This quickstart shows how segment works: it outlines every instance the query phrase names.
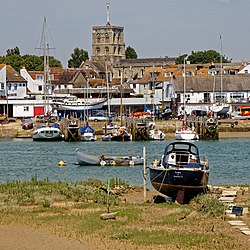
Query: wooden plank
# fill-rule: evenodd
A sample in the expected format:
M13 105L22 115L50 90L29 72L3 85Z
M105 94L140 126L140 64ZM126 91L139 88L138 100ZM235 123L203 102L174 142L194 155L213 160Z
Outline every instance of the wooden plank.
M235 198L236 197L221 197L220 196L219 201L226 202L233 202Z
M229 222L230 225L235 226L246 226L246 224L242 221L238 221L240 222L234 221L236 222Z
M242 230L241 232L246 235L250 235L250 230Z
M233 190L223 190L222 192L222 196L236 196L237 195L237 191Z

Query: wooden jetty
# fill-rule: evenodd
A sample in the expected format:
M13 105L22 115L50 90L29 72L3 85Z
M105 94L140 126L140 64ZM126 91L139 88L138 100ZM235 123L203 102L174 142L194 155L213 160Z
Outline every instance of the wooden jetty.
M81 123L80 119L76 118L62 118L61 122L60 123L60 127L61 131L64 136L64 140L69 142L72 141L79 141L81 140L80 129L81 126L80 121Z
M149 140L149 127L148 122L143 119L133 118L127 118L126 121L126 126L130 132L132 136L132 140L135 141L145 141Z
M218 140L219 138L218 121L216 118L210 117L192 117L188 119L188 123L190 127L194 127L196 131L199 135L199 138L202 140Z

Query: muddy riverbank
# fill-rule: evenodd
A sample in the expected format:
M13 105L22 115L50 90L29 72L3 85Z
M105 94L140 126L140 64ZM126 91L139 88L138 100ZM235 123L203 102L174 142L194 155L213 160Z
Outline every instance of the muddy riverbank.
M232 138L250 138L250 121L246 120L238 121L236 126L235 120L226 119L228 120L221 120L219 126L219 139ZM0 124L0 138L32 138L32 130L26 130L22 129L21 122L19 119L14 122L7 123L3 124ZM156 121L156 128L162 130L166 135L166 139L174 139L174 134L176 127L181 126L181 121L175 120L160 121ZM104 126L104 122L89 122L90 126L94 128L98 136L102 134L102 126ZM234 126L231 124L234 123Z

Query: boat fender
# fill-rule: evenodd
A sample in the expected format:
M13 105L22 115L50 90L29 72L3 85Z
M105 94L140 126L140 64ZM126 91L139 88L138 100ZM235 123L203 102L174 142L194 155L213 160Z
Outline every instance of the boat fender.
M105 166L106 164L107 163L103 160L101 160L100 163L101 166Z
M155 166L159 165L159 161L155 159L153 162L154 167Z
M65 166L65 162L63 161L61 161L57 164L59 164L59 166Z
M130 160L129 163L130 166L134 166L134 161Z
M110 165L114 166L115 164L116 166L116 162L114 160L110 160Z

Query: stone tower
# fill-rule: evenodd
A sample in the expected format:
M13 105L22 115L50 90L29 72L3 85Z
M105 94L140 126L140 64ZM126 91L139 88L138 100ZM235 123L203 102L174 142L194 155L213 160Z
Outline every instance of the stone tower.
M107 4L107 24L104 26L94 26L92 29L92 55L91 59L94 61L102 60L101 61L107 60L112 64L118 60L116 59L125 59L125 54L124 31L124 27L110 25L109 8L109 4Z

